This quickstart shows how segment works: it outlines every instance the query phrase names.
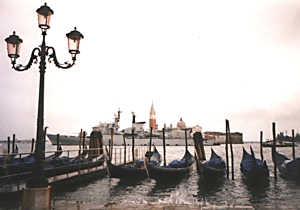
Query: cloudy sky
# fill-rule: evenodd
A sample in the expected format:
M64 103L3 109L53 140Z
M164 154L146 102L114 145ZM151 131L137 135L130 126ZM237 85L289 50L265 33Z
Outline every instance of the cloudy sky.
M264 131L264 139L272 138L272 122L276 122L276 131L291 134L291 129L300 134L300 1L274 0L217 1L197 0L184 1L172 0L157 1L125 0L81 1L73 0L60 1L48 0L47 3L54 12L46 39L46 45L55 47L59 62L63 63L71 58L67 49L67 39L65 35L76 27L84 35L75 67L68 69L59 69L48 63L45 78L45 112L44 121L50 133L73 134L77 133L82 129L91 132L91 127L102 121L111 121L119 106L121 111L121 129L131 126L131 112L135 111L138 121L147 121L145 127L149 127L149 112L153 101L156 112L158 127L162 128L164 123L176 125L181 116L188 126L201 125L204 131L218 131L225 132L225 120L229 119L231 132L243 132L245 141L259 140L260 131ZM0 5L0 100L0 140L16 134L18 139L30 139L36 136L39 76L38 65L33 65L28 71L18 72L12 69L7 53L5 39L15 31L23 40L20 57L17 62L26 65L33 48L39 46L42 41L41 31L38 27L36 9L43 5L45 1L1 0Z

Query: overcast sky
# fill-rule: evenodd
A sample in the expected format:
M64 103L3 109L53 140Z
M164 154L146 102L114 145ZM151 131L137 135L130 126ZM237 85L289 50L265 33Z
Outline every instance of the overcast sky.
M225 132L225 120L229 119L231 132L243 132L245 141L259 140L260 131L264 131L264 139L272 138L272 122L276 122L276 131L291 134L291 129L300 134L300 1L274 0L217 1L197 0L182 1L172 0L157 1L125 0L82 1L72 0L57 1L48 0L47 4L54 12L51 22L51 28L47 31L46 44L55 48L59 62L71 61L65 35L76 27L84 35L75 67L68 69L59 69L48 62L45 77L45 112L44 121L49 133L76 134L82 129L91 132L92 127L102 121L111 121L119 106L122 112L120 124L122 129L131 126L131 111L135 112L137 121L147 121L145 128L149 127L149 112L153 101L156 112L158 127L162 128L164 124L176 126L181 116L188 126L201 125L204 131L216 131ZM42 41L41 31L38 27L36 10L46 1L0 0L0 7L0 105L0 140L16 134L17 139L30 139L36 137L39 76L38 63L22 73L13 70L7 54L5 38L15 32L23 40L20 58L16 61L25 65L29 60L32 49L40 45Z

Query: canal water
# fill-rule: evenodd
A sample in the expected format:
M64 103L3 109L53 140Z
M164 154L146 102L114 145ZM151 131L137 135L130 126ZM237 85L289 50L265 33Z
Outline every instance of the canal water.
M264 148L264 158L267 162L270 170L271 168L269 182L263 185L259 184L254 184L250 185L244 182L241 176L240 167L242 156L243 146L250 154L250 146L252 146L257 158L260 158L260 147L259 143L246 143L242 145L233 145L234 157L234 180L230 179L225 179L220 182L203 182L198 175L195 164L189 177L178 182L164 183L157 184L156 181L149 178L142 180L122 180L111 178L107 176L98 178L89 182L85 182L53 192L52 197L54 201L59 200L76 201L100 203L156 203L179 204L195 204L223 206L231 205L262 207L276 207L283 208L287 206L291 207L300 208L300 182L283 180L279 175L276 182L274 179L273 168L273 164L271 160L271 148ZM180 159L183 155L185 150L185 146L167 146L166 151L167 163L175 159ZM225 145L219 146L205 146L205 152L208 160L211 153L211 148L225 160ZM292 147L285 148L277 148L277 151L292 159ZM79 147L63 146L63 150L76 149ZM55 150L56 146L48 145L47 150ZM157 146L158 151L163 155L163 147ZM300 157L300 151L296 146L296 157ZM194 154L194 148L190 145L189 151ZM20 152L29 152L25 151L20 150ZM20 145L19 148L24 147Z

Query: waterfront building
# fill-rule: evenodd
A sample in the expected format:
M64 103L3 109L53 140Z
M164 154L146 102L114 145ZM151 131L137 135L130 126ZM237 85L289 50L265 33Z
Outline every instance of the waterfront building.
M172 124L170 124L170 127L166 127L166 125L164 125L165 131L165 137L169 139L184 139L185 137L185 129L187 129L187 138L191 138L191 132L193 129L193 127L187 127L185 122L184 122L181 117L180 120L177 124L177 127L172 127Z
M203 132L203 138L208 139L215 139L215 142L217 142L221 144L225 144L226 142L226 133L211 131L205 131L207 132ZM243 144L243 133L237 132L233 133L229 133L231 134L231 139L233 144Z

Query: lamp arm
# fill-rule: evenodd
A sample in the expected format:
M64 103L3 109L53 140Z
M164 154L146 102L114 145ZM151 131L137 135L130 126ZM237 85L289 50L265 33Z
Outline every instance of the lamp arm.
M16 64L16 60L15 58L11 60L12 66L12 68L16 70L17 71L23 71L27 70L32 66L33 62L36 64L37 64L38 60L38 58L37 60L39 53L40 55L40 49L38 48L34 48L31 54L30 60L29 61L27 65L25 66L24 66L21 64ZM36 56L35 52L38 51L38 53Z
M63 63L65 64L60 64L57 59L56 53L54 48L52 47L47 47L46 51L47 51L48 54L49 50L53 51L51 52L53 53L49 54L48 62L51 63L51 59L53 61L56 67L60 68L67 69L71 67L75 64L76 59L76 55L74 56L72 56L72 63L66 62Z

